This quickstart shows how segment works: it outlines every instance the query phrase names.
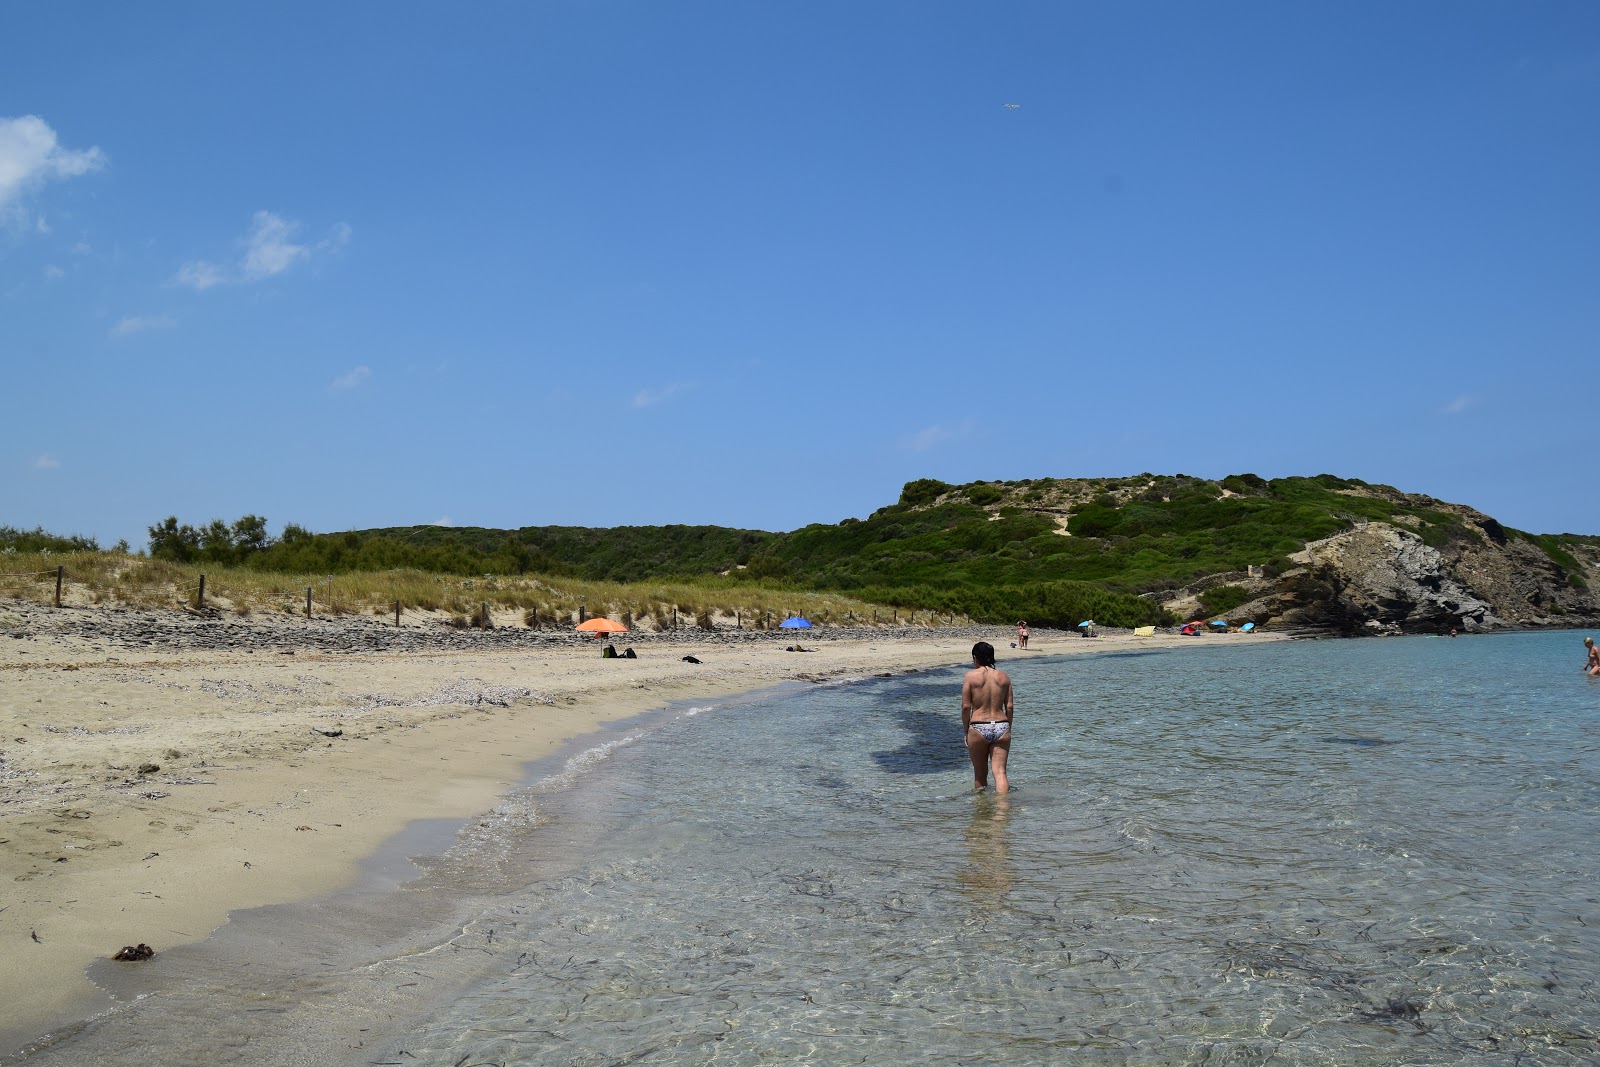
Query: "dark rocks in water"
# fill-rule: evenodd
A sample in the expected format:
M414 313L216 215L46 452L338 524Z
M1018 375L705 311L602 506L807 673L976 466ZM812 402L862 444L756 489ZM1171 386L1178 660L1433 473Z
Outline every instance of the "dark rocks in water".
M1365 1021L1383 1022L1394 1020L1409 1022L1420 1031L1428 1029L1420 1022L1424 1005L1415 1001L1398 998L1390 998L1377 1011L1365 1012L1361 1016Z
M154 950L146 944L140 943L135 946L125 946L113 955L112 959L122 961L146 961L152 958L155 954Z

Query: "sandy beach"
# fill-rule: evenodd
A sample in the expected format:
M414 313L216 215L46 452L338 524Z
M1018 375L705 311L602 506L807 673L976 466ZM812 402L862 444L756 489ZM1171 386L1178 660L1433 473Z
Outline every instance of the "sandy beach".
M1003 628L814 630L799 638L812 653L785 652L796 639L786 633L629 634L639 659L600 659L597 642L568 633L385 631L373 620L246 621L85 608L56 610L14 603L0 607L0 938L10 948L0 963L0 997L7 1006L0 1057L109 1005L85 970L124 946L147 944L158 953L208 937L234 910L316 897L350 883L362 861L415 819L468 817L489 810L529 763L598 728L680 700L711 698L783 684L964 664L973 640L988 639L1009 657L1011 632ZM1095 641L1036 630L1027 656L1197 642L1183 637L1108 634ZM1274 635L1199 638L1206 643L1281 639Z

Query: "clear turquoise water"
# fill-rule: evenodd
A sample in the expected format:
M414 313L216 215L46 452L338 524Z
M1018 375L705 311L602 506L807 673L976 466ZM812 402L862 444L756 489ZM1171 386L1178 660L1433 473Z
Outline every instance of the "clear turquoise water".
M137 971L106 964L97 975L129 999L113 1015L29 1057L42 1066L99 1062L448 1065L805 1064L1595 1064L1600 1052L1600 682L1581 675L1581 634L1234 645L1214 636L1173 651L1003 661L1019 693L1011 798L972 795L959 732L959 668L674 709L628 726L539 776L397 893L380 884L322 903L241 914L210 943L164 953Z
M644 734L538 794L539 819L519 846L533 879L480 916L497 933L493 958L460 993L393 1038L390 1055L421 1064L1100 1063L1294 1064L1593 1063L1600 1057L1600 848L1600 686L1580 675L1581 645L1572 634L1261 645L1009 662L1019 697L1011 799L968 795L953 672L932 672L712 708Z

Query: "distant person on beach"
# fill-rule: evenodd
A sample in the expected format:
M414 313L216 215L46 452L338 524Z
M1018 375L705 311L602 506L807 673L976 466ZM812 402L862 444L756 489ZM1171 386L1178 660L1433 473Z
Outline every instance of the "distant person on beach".
M1585 673L1592 677L1600 677L1600 647L1597 647L1593 638L1586 637L1584 641L1587 653L1586 662L1584 668Z
M996 793L1009 792L1009 783L1006 771L1014 712L1013 692L1009 676L995 666L995 651L987 642L978 642L972 649L973 669L965 674L962 689L962 721L964 741L973 765L976 790L981 791L987 788L991 766L994 774Z
M1026 620L1018 622L1018 646L1022 649L1028 648L1028 638L1029 634Z

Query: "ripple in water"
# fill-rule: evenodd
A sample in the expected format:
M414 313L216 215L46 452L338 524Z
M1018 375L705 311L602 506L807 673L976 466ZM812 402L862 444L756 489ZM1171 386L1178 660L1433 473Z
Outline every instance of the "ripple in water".
M513 934L498 952L503 965L393 1044L423 1062L756 1064L865 1062L1441 1064L1473 1059L1577 1065L1599 1058L1600 908L1596 908L1596 728L1600 689L1567 669L1570 635L1516 635L1486 639L1304 643L1019 663L1013 796L968 796L954 673L872 682L729 709L645 738L551 801L556 822L603 808L606 824L581 870L528 887L487 922Z

